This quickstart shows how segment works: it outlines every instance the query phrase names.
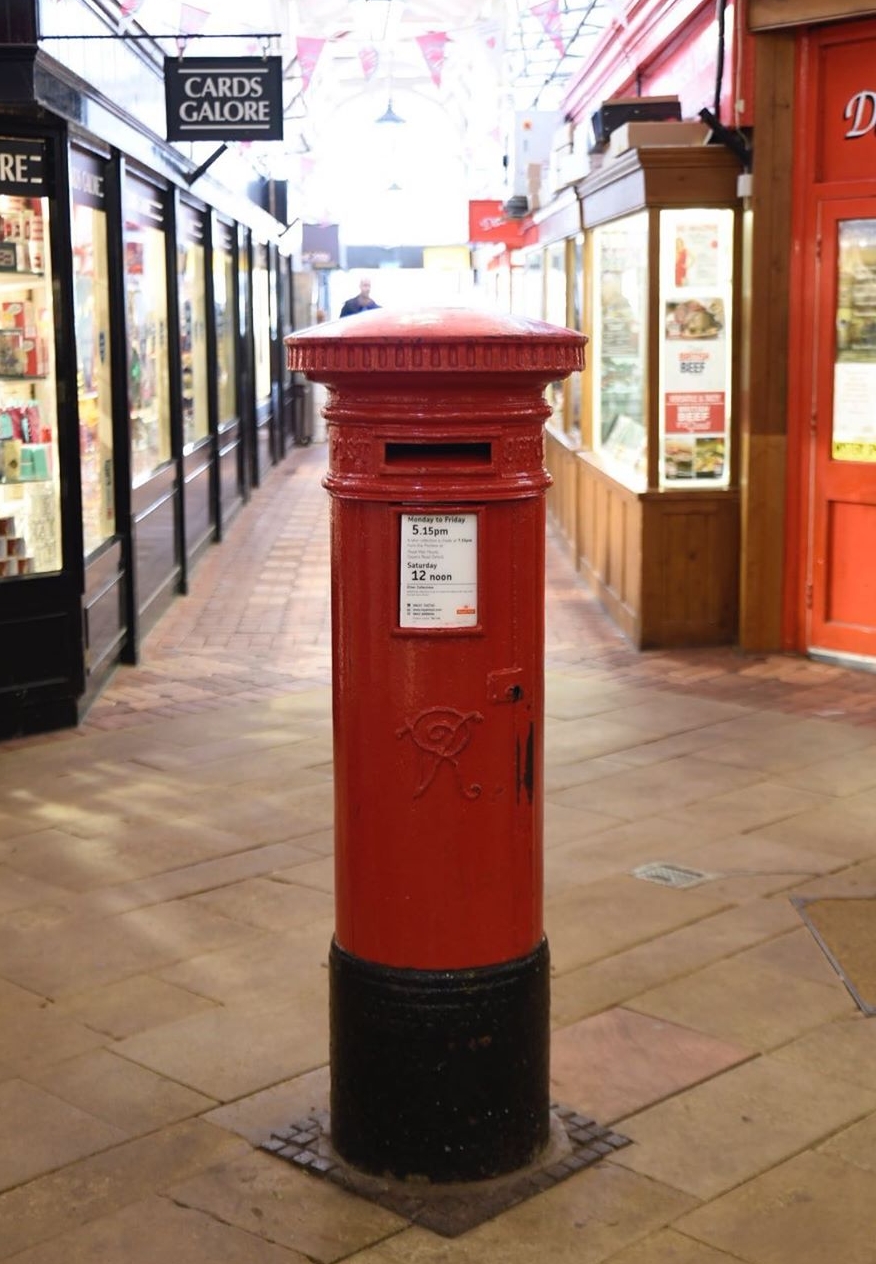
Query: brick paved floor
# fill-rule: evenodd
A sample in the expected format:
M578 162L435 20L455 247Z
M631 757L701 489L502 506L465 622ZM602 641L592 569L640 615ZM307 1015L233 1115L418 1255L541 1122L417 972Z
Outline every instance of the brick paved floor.
M328 449L320 444L299 450L273 471L232 525L224 542L204 556L195 572L188 595L178 599L145 639L141 663L135 668L120 668L87 717L81 731L131 726L147 719L224 706L230 700L255 700L330 681L329 499L321 484ZM636 652L613 625L572 566L562 544L549 533L547 549L546 665L611 674L615 680L721 700L748 703L781 711L876 725L876 676L782 654L746 655L732 647Z

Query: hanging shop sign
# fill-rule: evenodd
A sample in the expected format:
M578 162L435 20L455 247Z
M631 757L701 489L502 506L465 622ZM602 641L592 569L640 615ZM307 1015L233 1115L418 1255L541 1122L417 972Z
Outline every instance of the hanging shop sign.
M70 153L70 183L74 203L88 206L103 212L106 208L106 194L104 170L105 165L104 160L71 146Z
M39 196L45 194L44 157L44 147L42 142L21 140L0 137L0 194L16 196Z
M280 57L226 58L165 58L165 89L167 120L167 140L172 141L224 141L283 140L282 61Z
M502 202L497 200L475 200L469 202L469 240L472 244L487 243L500 243L510 247L521 247L524 243L524 228L519 220L511 220L504 214Z

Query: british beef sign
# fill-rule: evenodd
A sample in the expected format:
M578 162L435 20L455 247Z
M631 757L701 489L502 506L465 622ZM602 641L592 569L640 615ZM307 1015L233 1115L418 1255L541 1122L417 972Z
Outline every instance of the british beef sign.
M278 56L228 59L206 58L165 58L165 89L167 113L167 140L174 141L282 140L283 136L282 81L282 59Z

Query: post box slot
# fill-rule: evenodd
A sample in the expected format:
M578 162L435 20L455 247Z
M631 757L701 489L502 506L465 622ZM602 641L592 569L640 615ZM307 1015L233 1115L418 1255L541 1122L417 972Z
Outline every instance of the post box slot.
M427 443L387 442L385 446L385 461L387 465L405 466L460 465L490 465L492 461L492 444L488 442L447 442Z

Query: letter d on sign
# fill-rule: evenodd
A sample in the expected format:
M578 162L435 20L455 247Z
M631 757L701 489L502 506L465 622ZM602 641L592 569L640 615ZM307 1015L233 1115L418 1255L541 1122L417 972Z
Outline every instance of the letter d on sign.
M864 90L853 95L849 100L844 111L844 118L853 120L851 128L845 133L846 138L857 138L862 136L873 129L876 122L876 92Z

